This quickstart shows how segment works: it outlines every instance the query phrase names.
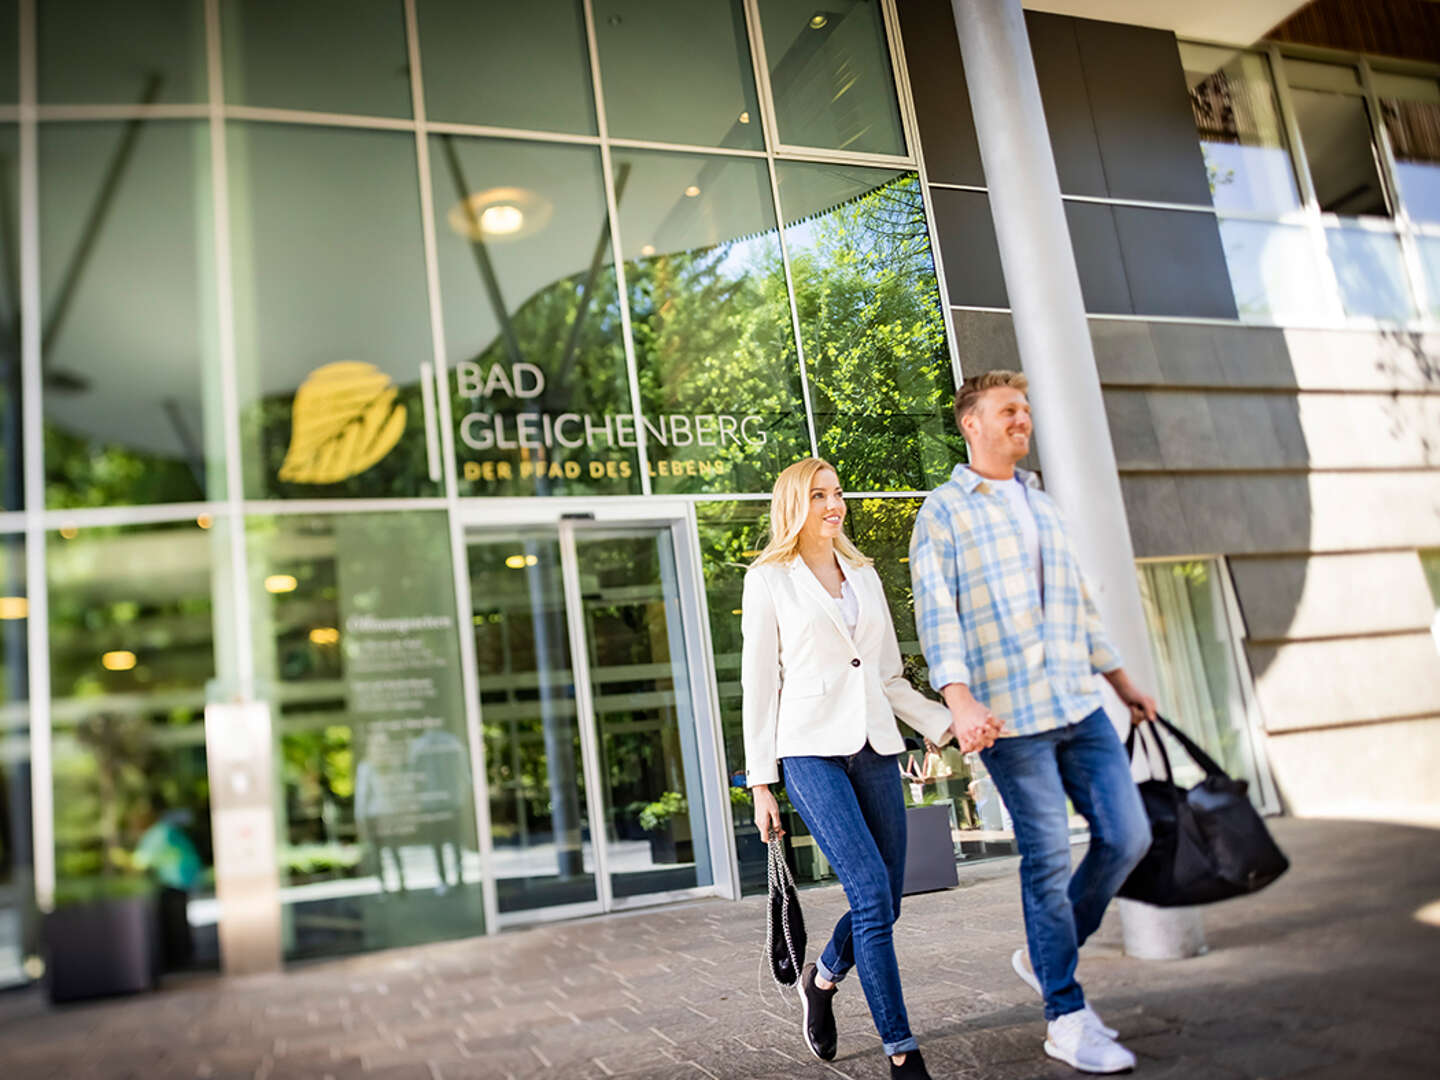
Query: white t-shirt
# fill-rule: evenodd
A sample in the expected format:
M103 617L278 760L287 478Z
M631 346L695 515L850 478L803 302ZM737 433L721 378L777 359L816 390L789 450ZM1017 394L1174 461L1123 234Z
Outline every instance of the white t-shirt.
M1020 525L1023 544L1030 561L1038 590L1043 582L1043 568L1038 527L1028 500L1028 495L1024 484L1016 477L1003 481L988 481L1005 496Z
M858 599L848 577L843 578L841 596L835 599L840 611L842 620L853 636L858 622Z

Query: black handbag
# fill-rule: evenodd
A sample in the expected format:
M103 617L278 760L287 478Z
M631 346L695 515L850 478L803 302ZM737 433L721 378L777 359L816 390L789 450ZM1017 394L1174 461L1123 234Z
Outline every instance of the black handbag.
M1164 775L1141 782L1138 787L1153 832L1152 846L1119 890L1120 896L1162 907L1204 904L1258 891L1280 877L1289 867L1289 861L1274 842L1265 823L1248 798L1248 780L1231 778L1191 739L1163 717L1155 722L1169 732L1206 774L1203 780L1187 791L1174 783L1169 757L1158 733L1150 732L1164 766ZM1125 747L1133 763L1138 728L1132 728Z
M774 835L768 842L768 889L766 937L766 952L772 977L778 985L788 987L796 984L803 966L807 938L794 878L786 861L781 837Z

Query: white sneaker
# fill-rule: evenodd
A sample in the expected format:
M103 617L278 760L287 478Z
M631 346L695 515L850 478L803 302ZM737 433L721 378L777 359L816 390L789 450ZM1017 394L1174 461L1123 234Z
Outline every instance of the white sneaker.
M1012 967L1019 978L1038 994L1043 995L1038 979L1033 972L1025 949L1016 949L1012 955ZM1098 1015L1087 1003L1081 1010L1096 1029L1109 1039L1113 1040L1119 1035L1118 1031L1105 1025Z
M1086 1016L1082 1009L1049 1021L1044 1048L1048 1055L1064 1062L1084 1073L1108 1074L1129 1071L1136 1066L1135 1056L1120 1044L1102 1034Z

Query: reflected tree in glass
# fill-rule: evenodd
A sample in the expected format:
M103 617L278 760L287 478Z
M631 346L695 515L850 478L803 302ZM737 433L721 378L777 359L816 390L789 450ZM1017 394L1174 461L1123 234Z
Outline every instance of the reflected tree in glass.
M922 194L917 173L838 166L779 163L780 193L820 454L834 463L847 490L926 490L942 482L965 451L952 414L954 383Z
M780 248L765 165L752 160L629 151L615 156L617 172L628 170L628 184L619 209L642 407L646 419L652 486L656 492L766 491L780 470L810 452Z

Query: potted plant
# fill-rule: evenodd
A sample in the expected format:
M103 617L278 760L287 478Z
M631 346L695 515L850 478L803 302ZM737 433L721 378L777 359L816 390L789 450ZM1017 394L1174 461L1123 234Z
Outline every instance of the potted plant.
M56 1003L148 990L155 987L159 964L158 919L154 885L148 877L131 872L68 880L57 884L54 910L45 916L43 932L47 961L47 977L50 999Z
M693 839L689 836L688 804L684 795L674 791L666 791L657 800L641 806L638 818L640 825L649 835L652 862L659 864L669 864L694 861Z

